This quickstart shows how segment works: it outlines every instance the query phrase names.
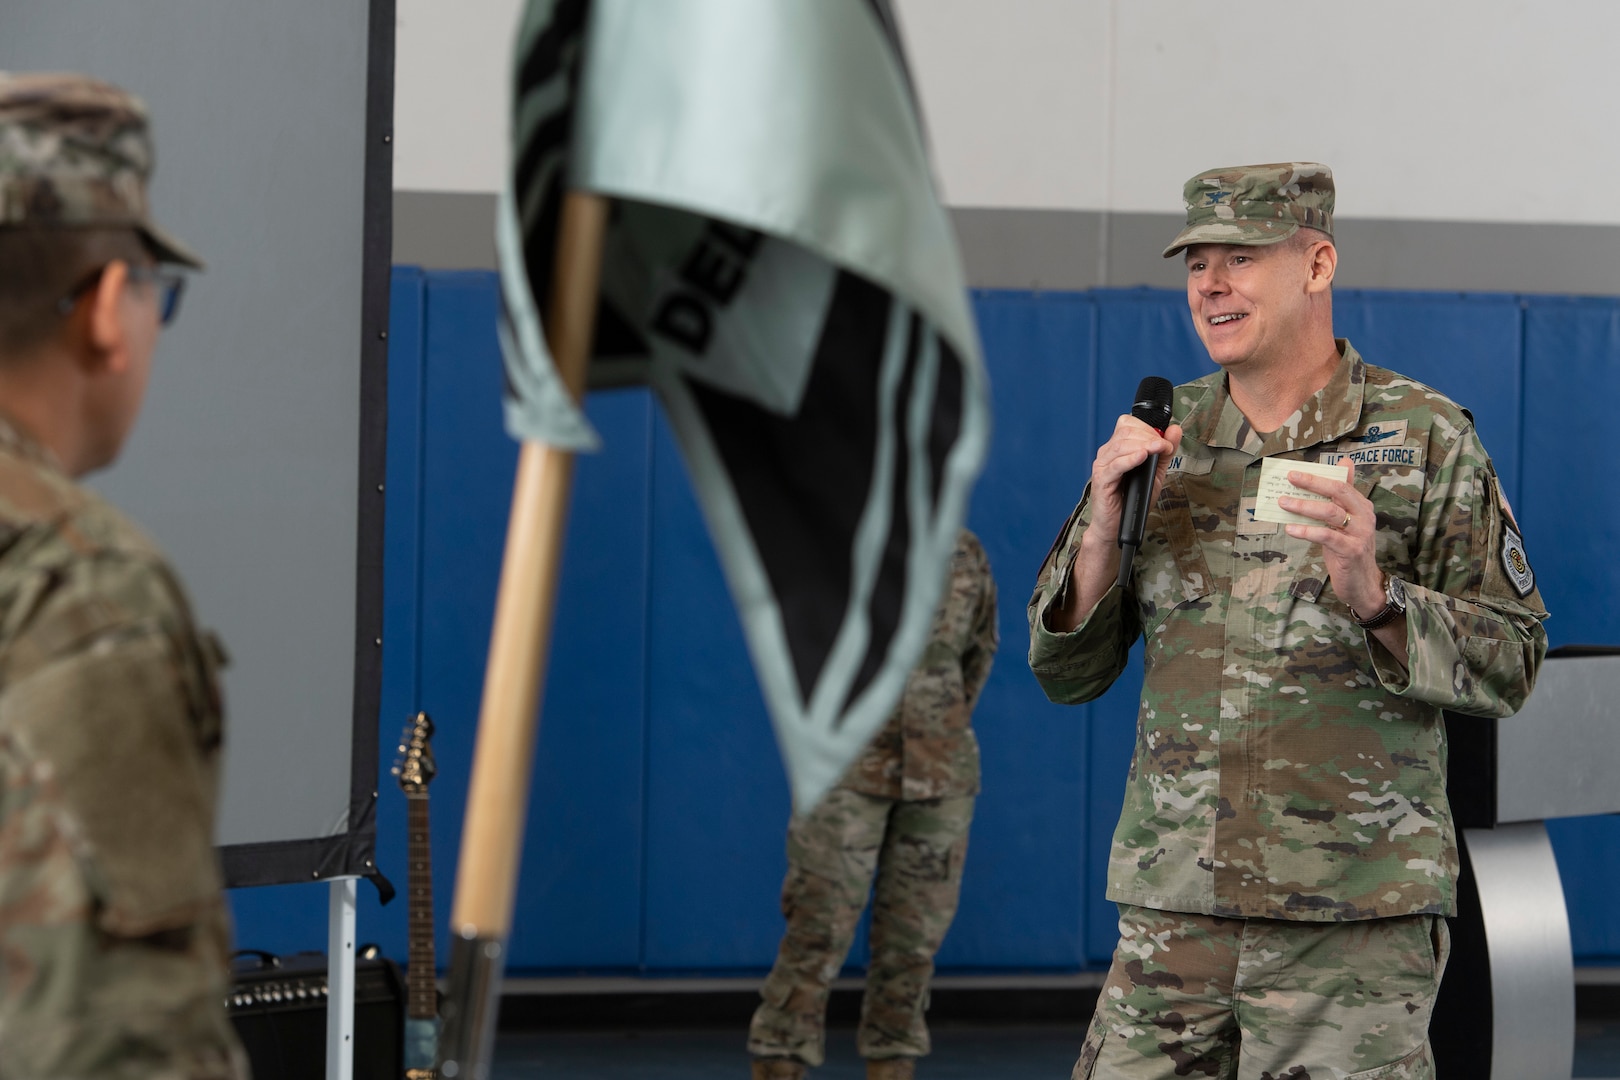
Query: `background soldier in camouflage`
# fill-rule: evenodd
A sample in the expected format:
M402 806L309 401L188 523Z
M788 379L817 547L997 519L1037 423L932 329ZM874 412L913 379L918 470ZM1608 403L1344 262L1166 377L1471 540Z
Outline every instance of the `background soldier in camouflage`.
M139 411L161 325L174 314L182 279L158 264L201 265L189 250L151 224L144 187L153 162L143 107L118 89L77 76L0 76L0 1076L8 1080L236 1080L247 1076L246 1062L224 1010L229 934L212 840L222 732L218 642L196 629L181 588L152 542L74 479L115 459Z
M979 751L969 720L998 648L996 593L987 558L976 536L963 529L927 647L889 721L842 780L812 812L789 823L789 870L781 894L787 929L751 1025L748 1044L756 1080L796 1080L824 1061L824 1022L830 984L842 966L867 898L872 892L871 958L856 1045L873 1080L908 1080L916 1058L930 1051L924 1014L934 957L956 912L974 798L979 789Z
M1219 372L1175 389L1172 426L1162 435L1127 415L1097 454L1087 491L1044 563L1029 608L1032 669L1054 702L1083 702L1099 696L1120 673L1135 639L1145 638L1145 681L1125 802L1111 848L1108 897L1120 903L1121 938L1074 1076L1144 1079L1177 1076L1305 1080L1432 1077L1426 1027L1444 964L1458 865L1457 833L1446 801L1443 709L1493 718L1512 714L1527 698L1546 648L1543 607L1517 526L1468 412L1430 388L1369 364L1331 329L1333 178L1323 165L1291 163L1211 170L1186 184L1187 226L1164 253L1185 252L1190 314ZM1128 593L1116 585L1123 477L1154 453L1161 453L1155 499ZM1278 506L1299 518L1285 524L1260 505L1267 465L1287 476ZM1342 478L1301 473L1294 462L1347 468Z

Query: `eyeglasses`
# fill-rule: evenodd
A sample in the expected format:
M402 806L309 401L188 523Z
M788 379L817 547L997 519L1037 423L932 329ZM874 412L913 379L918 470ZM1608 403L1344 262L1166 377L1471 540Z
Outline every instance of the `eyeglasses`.
M159 291L160 325L170 325L178 313L187 278L179 272L161 269L154 265L128 263L127 277L132 282L153 284ZM80 297L96 286L107 269L106 264L91 272L57 302L57 310L64 316L70 314Z

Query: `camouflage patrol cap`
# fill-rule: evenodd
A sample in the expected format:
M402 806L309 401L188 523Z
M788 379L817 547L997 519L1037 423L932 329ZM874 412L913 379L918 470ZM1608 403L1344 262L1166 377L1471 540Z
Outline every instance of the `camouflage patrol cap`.
M1335 193L1331 170L1325 165L1306 162L1290 162L1211 169L1189 179L1183 189L1187 211L1186 226L1162 253L1167 259L1189 246L1202 243L1266 245L1291 237L1302 224L1331 235Z
M0 71L0 229L26 227L128 226L140 232L159 260L201 269L204 263L185 245L158 227L150 218L146 189L154 158L145 105L117 87L77 74L19 74Z

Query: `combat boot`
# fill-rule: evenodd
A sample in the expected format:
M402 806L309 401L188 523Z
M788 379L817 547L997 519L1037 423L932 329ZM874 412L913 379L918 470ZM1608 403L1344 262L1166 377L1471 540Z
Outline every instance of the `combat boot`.
M913 1080L914 1074L915 1059L911 1057L897 1057L888 1059L868 1060L866 1064L866 1080Z
M807 1073L806 1065L788 1058L780 1057L752 1058L751 1069L751 1080L805 1080Z

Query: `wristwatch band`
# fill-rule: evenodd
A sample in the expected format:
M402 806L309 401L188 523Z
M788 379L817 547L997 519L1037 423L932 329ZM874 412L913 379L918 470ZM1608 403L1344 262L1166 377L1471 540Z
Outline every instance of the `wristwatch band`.
M1351 612L1359 627L1368 630L1375 630L1384 626L1405 613L1405 594L1404 587L1397 578L1389 577L1386 583L1386 603L1380 610L1368 618L1362 619L1352 608Z
M1392 602L1386 602L1385 606L1368 619L1356 618L1356 622L1362 629L1375 630L1387 624L1404 612ZM1353 608L1352 615L1356 615Z

